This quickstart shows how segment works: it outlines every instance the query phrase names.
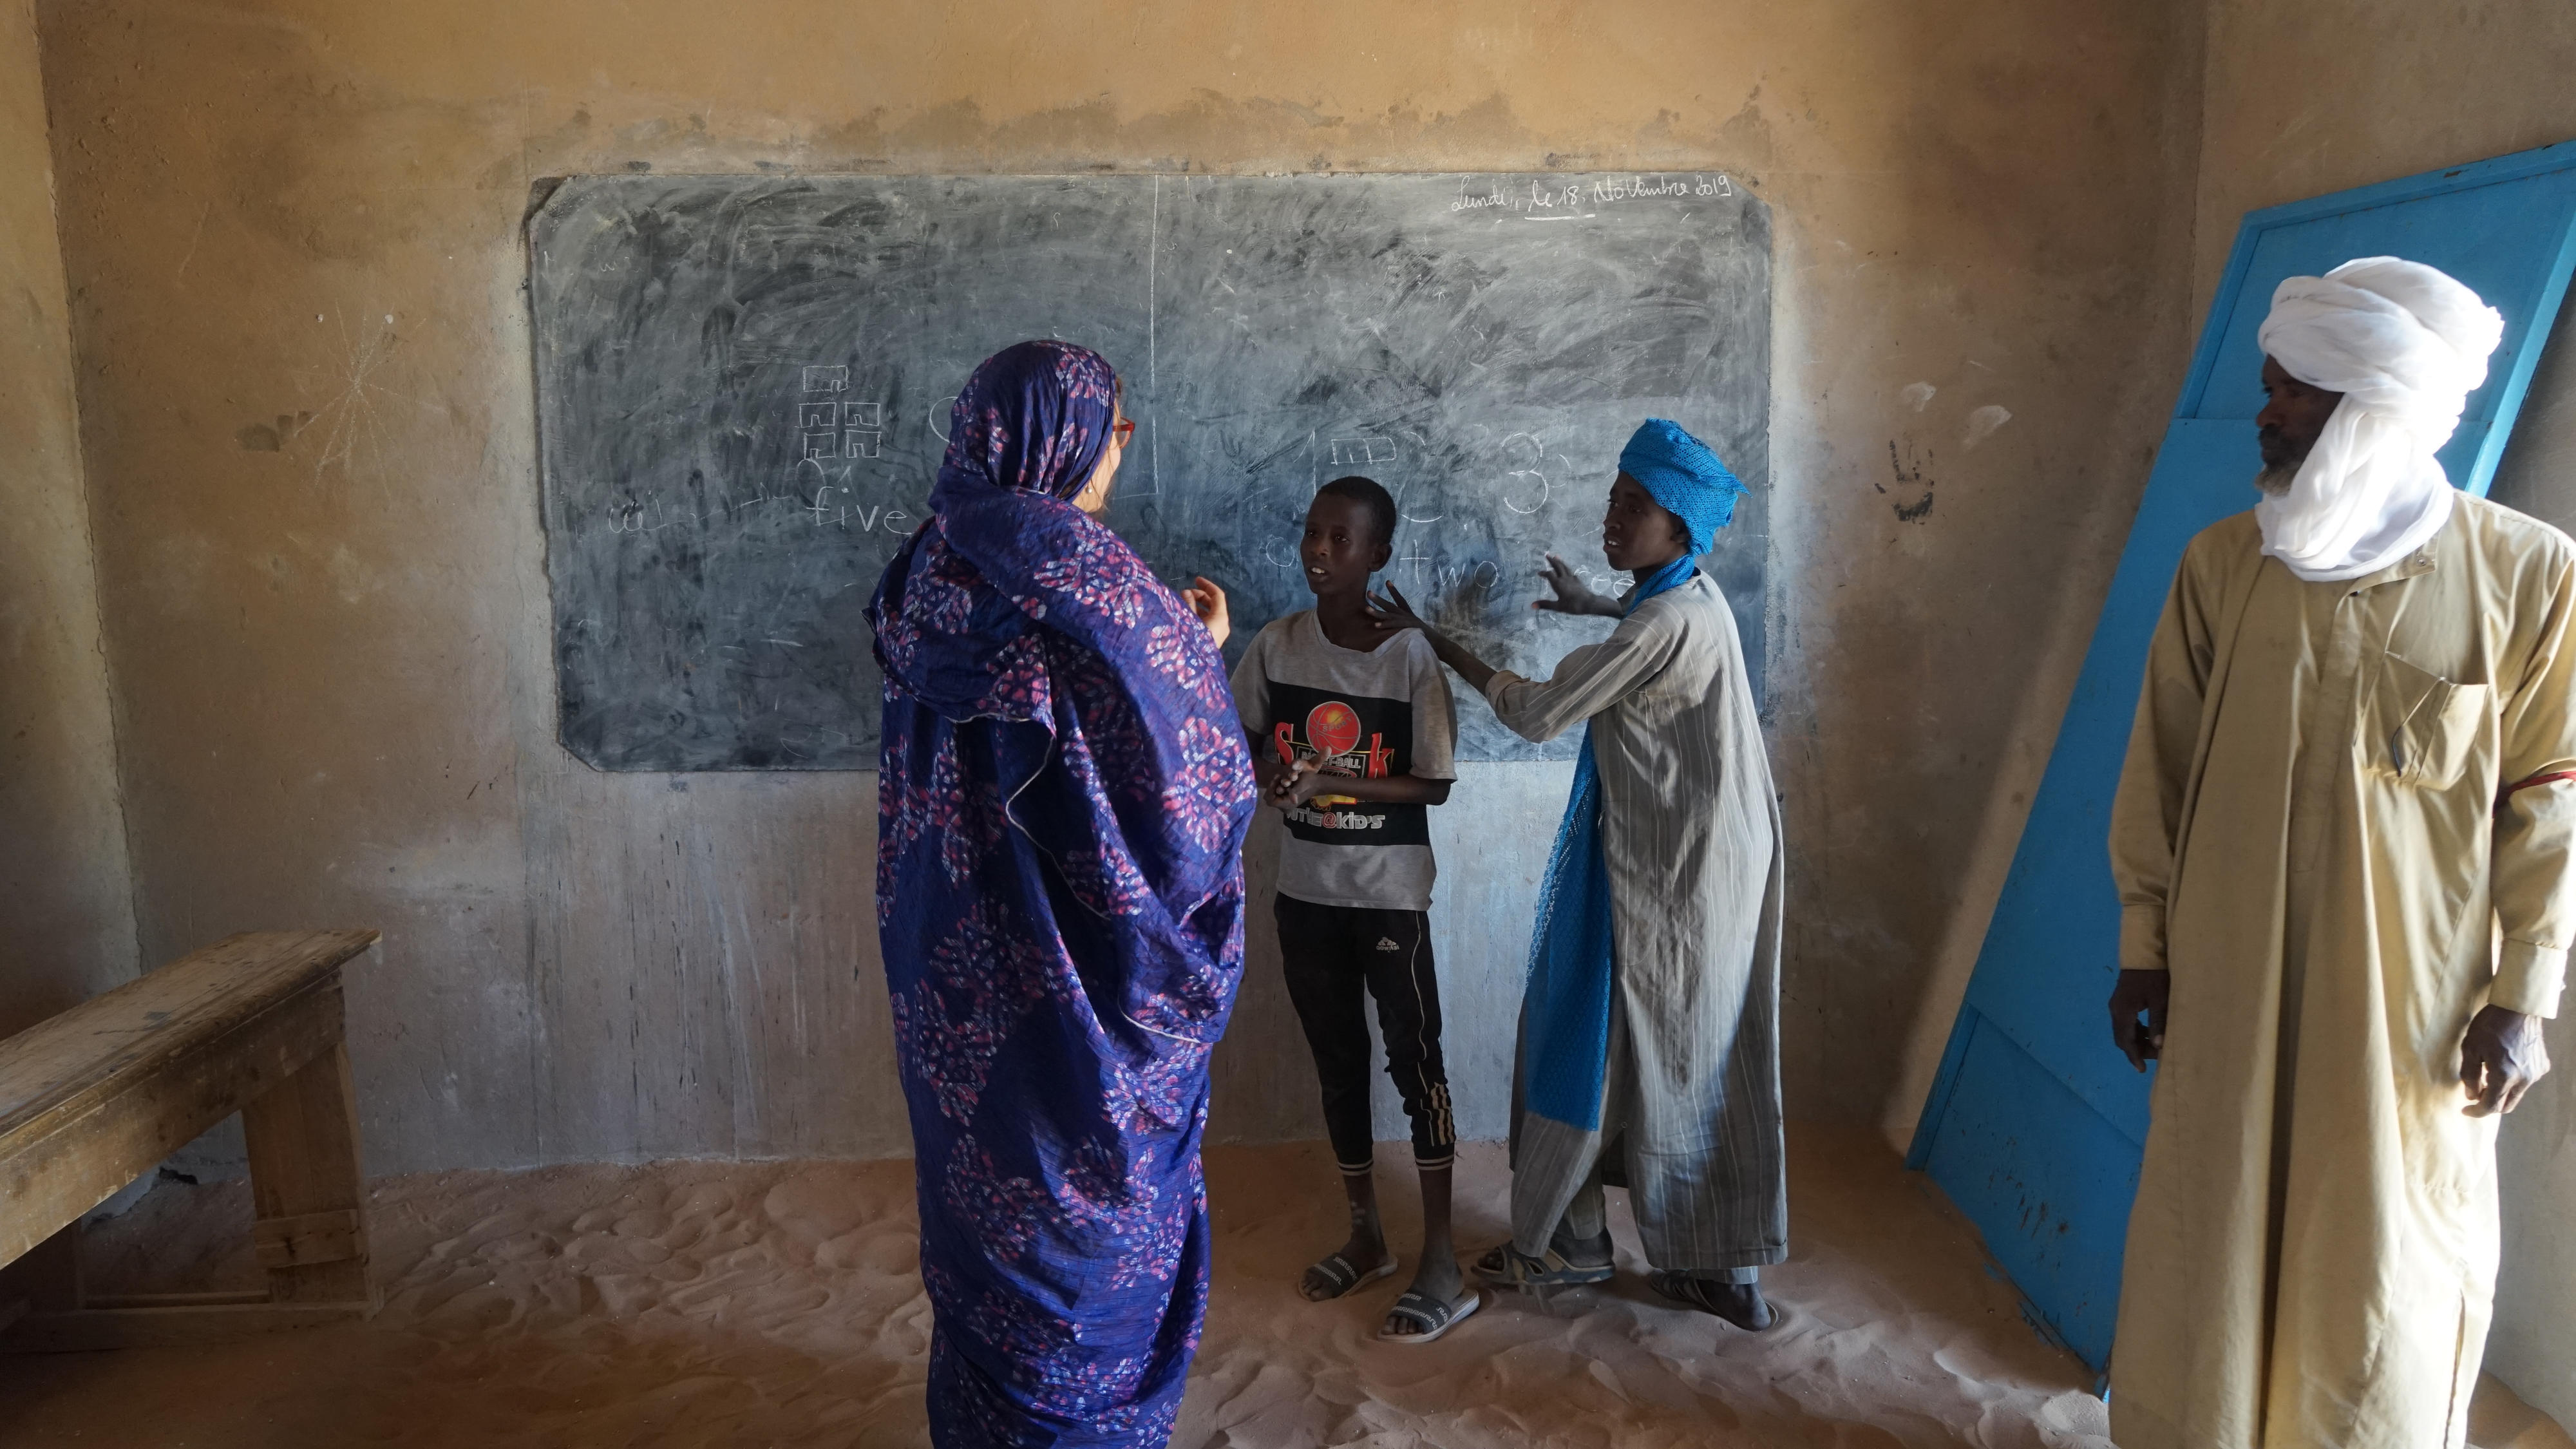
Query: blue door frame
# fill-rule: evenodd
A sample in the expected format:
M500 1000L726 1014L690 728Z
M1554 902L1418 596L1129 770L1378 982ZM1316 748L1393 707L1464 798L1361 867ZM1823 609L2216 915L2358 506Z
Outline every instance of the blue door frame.
M2486 493L2576 264L2576 141L2250 213L2245 217L2105 603L1906 1162L1928 1174L1980 1229L1989 1250L2023 1295L2029 1319L2099 1371L2109 1364L2125 1234L2147 1122L2150 1078L2134 1073L2110 1042L2105 1004L2116 973L2119 909L2107 862L2108 815L2137 700L2148 643L2186 543L2205 526L2251 506L2261 355L2255 337L2277 282L2364 255L2399 255L2443 268L2504 314L2505 336L2441 461L2460 488Z

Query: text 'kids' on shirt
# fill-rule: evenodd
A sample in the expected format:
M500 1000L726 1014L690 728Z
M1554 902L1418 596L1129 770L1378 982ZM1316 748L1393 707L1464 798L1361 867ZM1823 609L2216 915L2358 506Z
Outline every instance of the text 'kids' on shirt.
M1454 706L1438 657L1419 631L1403 630L1367 652L1344 648L1328 640L1313 610L1274 619L1252 642L1231 677L1241 722L1274 762L1314 759L1327 776L1382 778L1410 774L1424 779L1453 780ZM1279 893L1312 904L1420 911L1429 909L1436 870L1429 839L1427 805L1337 801L1328 783L1308 803L1288 809L1278 880Z

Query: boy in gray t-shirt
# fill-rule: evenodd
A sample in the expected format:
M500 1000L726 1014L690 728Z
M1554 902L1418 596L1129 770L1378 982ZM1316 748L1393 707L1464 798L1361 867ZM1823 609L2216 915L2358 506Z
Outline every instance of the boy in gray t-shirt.
M1369 579L1389 558L1397 510L1385 489L1370 479L1348 476L1323 486L1310 507L1299 555L1317 607L1273 621L1256 637L1232 676L1233 690L1266 798L1285 818L1276 907L1284 974L1318 1069L1326 1121L1351 1207L1352 1235L1343 1248L1306 1269L1300 1289L1311 1300L1331 1299L1396 1270L1380 1225L1374 1192L1366 997L1375 996L1391 1076L1409 1116L1424 1205L1425 1243L1417 1277L1391 1310L1379 1337L1397 1342L1427 1343L1476 1310L1482 1299L1464 1286L1451 1237L1450 1188L1456 1136L1440 1043L1440 1009L1427 918L1435 875L1426 811L1447 799L1453 773L1454 708L1441 664L1419 631L1392 632L1377 623L1367 604Z

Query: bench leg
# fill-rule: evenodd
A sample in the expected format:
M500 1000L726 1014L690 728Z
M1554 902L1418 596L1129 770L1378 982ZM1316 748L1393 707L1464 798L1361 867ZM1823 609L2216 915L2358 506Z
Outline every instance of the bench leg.
M349 1059L344 1045L337 1044L242 1109L256 1216L254 1233L259 1259L267 1271L271 1300L281 1304L363 1304L369 1313L380 1303L368 1272L363 1183Z
M82 1221L74 1220L0 1271L0 1325L25 1312L66 1312L80 1308L83 1297L80 1256Z

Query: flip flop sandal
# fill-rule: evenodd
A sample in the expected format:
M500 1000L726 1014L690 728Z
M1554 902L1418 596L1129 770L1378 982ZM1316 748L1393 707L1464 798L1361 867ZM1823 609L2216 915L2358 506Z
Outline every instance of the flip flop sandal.
M1313 1302L1331 1301L1347 1294L1362 1284L1392 1275L1398 1266L1392 1257L1364 1274L1343 1255L1337 1252L1310 1266L1305 1273L1321 1276L1331 1290L1320 1297L1308 1295L1305 1276L1301 1275L1297 1290Z
M1474 1271L1490 1285L1525 1290L1604 1283L1615 1277L1614 1264L1583 1265L1571 1262L1552 1246L1542 1257L1529 1257L1506 1242L1488 1251L1475 1262Z
M1387 1342L1417 1345L1433 1342L1459 1323L1474 1315L1483 1303L1482 1294L1470 1288L1467 1298L1457 1303L1448 1303L1413 1290L1406 1290L1389 1310L1389 1318L1401 1318L1419 1326L1418 1333L1394 1333L1382 1326L1376 1337Z
M1718 1308L1705 1290L1713 1285L1684 1273L1671 1270L1659 1270L1649 1275L1649 1286L1660 1296L1718 1318L1743 1331L1761 1332L1775 1326L1779 1320L1779 1314L1765 1301L1763 1306L1770 1319L1758 1325L1746 1325Z

